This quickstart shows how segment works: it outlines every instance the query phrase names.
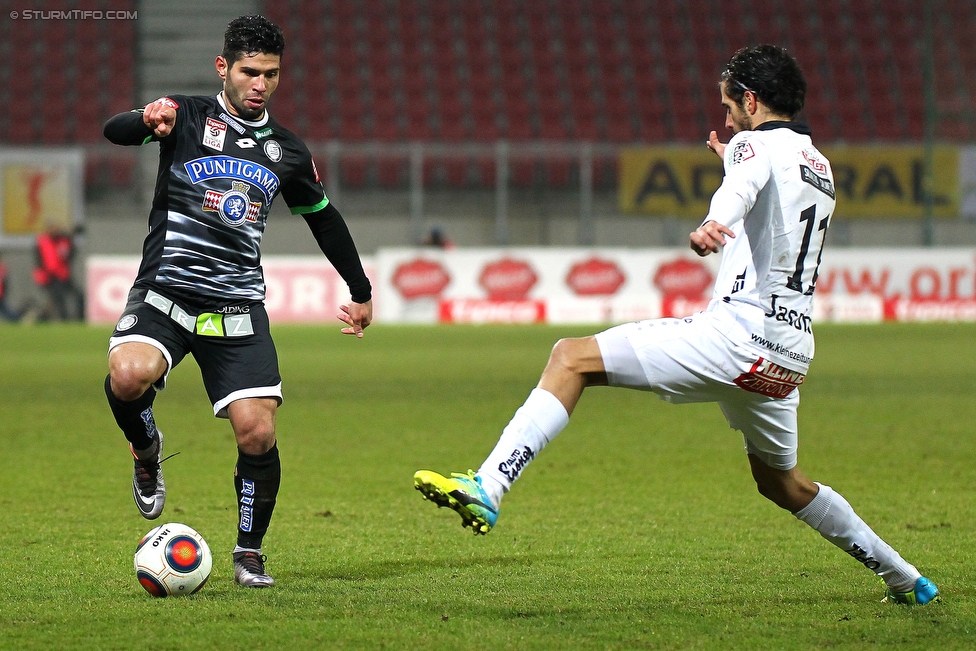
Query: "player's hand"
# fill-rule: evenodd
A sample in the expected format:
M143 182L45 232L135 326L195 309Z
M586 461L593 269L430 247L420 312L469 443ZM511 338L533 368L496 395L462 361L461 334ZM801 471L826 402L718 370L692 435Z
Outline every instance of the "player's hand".
M712 130L709 134L709 138L706 142L706 146L720 157L724 159L724 152L727 144L720 142L716 131Z
M725 236L735 238L734 233L726 226L714 221L710 220L690 234L690 246L698 255L703 257L711 253L715 253L719 252L720 248L726 244Z
M143 120L146 125L153 130L155 136L162 138L168 136L175 125L176 119L176 109L172 106L172 102L164 97L146 105L143 112Z
M347 327L341 329L342 334L351 334L359 338L363 338L363 330L371 323L372 317L372 305L371 300L364 303L358 303L350 301L349 305L341 305L337 318L347 324Z

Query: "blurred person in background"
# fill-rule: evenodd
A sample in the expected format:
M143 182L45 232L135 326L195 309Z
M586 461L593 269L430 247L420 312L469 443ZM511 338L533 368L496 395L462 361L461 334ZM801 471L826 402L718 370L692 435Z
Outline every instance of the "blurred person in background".
M805 101L807 83L795 58L772 44L740 49L730 60L720 82L721 100L732 137L726 146L713 130L706 145L724 160L725 176L700 227L690 234L690 247L700 256L723 252L711 300L706 310L682 319L666 318L620 325L590 337L557 341L538 384L512 418L478 472L454 473L450 478L424 469L414 474L415 488L439 507L451 507L476 534L488 533L497 521L501 500L531 461L565 427L586 386L615 386L655 392L670 403L717 402L731 427L742 432L749 465L759 493L800 520L885 581L885 601L923 605L939 598L938 588L875 533L833 488L810 480L797 467L799 387L813 358L812 303L826 230L836 203L830 162L813 146L809 128L794 121Z
M109 371L104 389L117 423L129 442L134 461L132 493L140 513L145 519L157 519L163 510L166 494L161 468L163 437L152 415L156 392L165 386L169 371L189 353L197 360L215 417L229 419L239 451L233 477L238 509L237 543L232 553L236 584L252 588L272 587L274 580L266 570L262 544L273 514L281 476L275 421L282 394L277 356L264 303L265 287L259 248L272 201L280 194L293 213L303 216L323 252L349 286L352 301L340 307L338 318L347 325L340 332L360 337L372 318L371 287L344 219L327 198L305 143L273 119L266 107L279 82L285 40L279 26L260 16L246 16L233 20L225 31L223 51L214 61L223 89L213 96L167 96L134 111L117 115L105 123L104 136L117 145L159 144L160 164L140 270L109 344Z
M448 250L456 248L454 244L446 235L443 228L439 226L433 226L428 232L423 241L423 245L426 246Z
M52 226L38 236L36 242L36 262L34 272L34 280L46 293L49 304L46 310L51 318L65 321L70 320L81 320L84 316L84 300L82 292L74 285L72 277L72 264L76 250L74 238L68 231L59 226Z
M9 271L7 266L3 261L2 257L0 257L0 319L12 322L16 322L20 320L21 315L8 304L8 275Z

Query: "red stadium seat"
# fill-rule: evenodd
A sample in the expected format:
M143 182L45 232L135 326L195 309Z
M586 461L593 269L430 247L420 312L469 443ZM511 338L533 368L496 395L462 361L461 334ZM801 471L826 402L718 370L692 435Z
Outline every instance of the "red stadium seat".
M342 157L339 164L340 183L342 187L353 188L361 188L366 185L367 177L367 161L364 157L347 155Z
M398 158L379 158L376 164L378 181L381 186L385 188L401 188L406 186L409 181L409 163L406 159Z
M521 188L532 187L536 181L536 170L537 166L534 160L523 160L511 160L509 166L509 175L510 173L509 184L514 187Z

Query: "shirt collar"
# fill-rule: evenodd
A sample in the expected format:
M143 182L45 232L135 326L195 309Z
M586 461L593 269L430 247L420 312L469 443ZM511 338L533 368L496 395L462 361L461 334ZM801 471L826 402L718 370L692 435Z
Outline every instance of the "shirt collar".
M266 125L270 116L268 109L266 107L263 116L259 121L249 121L234 115L230 112L225 103L223 97L223 92L221 91L215 96L218 102L228 116L233 118L239 122L250 127L262 127Z
M787 128L797 133L810 136L812 132L809 126L805 124L791 121L784 121L775 120L765 122L756 127L755 130L760 131L770 130L778 128Z

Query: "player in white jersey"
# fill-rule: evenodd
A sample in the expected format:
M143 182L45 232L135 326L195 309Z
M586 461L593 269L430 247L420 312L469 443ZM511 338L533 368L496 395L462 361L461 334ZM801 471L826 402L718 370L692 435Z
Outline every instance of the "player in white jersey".
M671 402L718 402L731 427L743 433L747 455L759 492L883 578L889 601L922 605L938 599L938 589L866 525L839 493L806 477L796 465L798 389L813 357L812 304L824 238L835 203L830 163L813 145L807 128L793 121L804 105L806 85L797 61L780 47L763 45L740 50L732 57L720 85L727 126L735 134L725 146L712 131L707 145L724 159L726 175L701 226L690 235L690 247L702 256L723 251L713 296L706 310L688 318L651 320L616 326L594 336L557 341L538 385L512 419L478 472L455 473L449 478L425 469L415 473L415 487L428 499L456 510L477 535L487 533L496 523L501 499L531 460L564 428L586 385L610 385L652 391Z

